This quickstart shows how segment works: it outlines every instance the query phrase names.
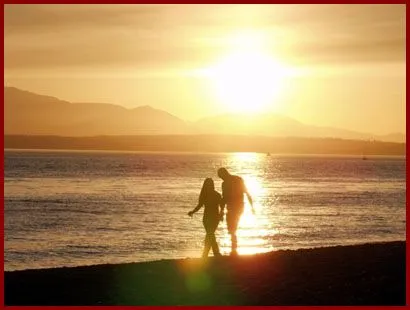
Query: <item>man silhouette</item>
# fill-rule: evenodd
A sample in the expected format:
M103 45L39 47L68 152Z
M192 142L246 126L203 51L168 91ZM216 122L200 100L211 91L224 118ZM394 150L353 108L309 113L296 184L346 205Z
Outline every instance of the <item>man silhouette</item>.
M222 187L221 221L223 220L225 204L227 209L226 220L227 224L228 232L231 236L231 255L237 255L237 238L236 233L238 226L239 221L242 214L244 210L244 194L246 194L252 209L252 212L255 213L252 198L248 191L242 178L236 175L232 175L228 172L226 168L219 168L218 171L218 176L223 180Z

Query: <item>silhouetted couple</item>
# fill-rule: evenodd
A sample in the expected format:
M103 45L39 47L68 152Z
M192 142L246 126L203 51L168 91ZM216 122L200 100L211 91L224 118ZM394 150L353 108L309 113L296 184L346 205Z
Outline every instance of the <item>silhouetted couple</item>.
M231 255L237 255L237 238L236 233L239 221L244 209L244 194L246 194L253 211L254 212L253 204L251 196L248 191L242 178L238 176L232 175L224 168L218 169L218 176L223 180L222 187L222 195L215 190L214 181L210 178L205 179L200 193L198 205L191 211L187 213L190 217L203 206L205 207L203 218L203 222L206 232L205 243L202 257L207 257L211 247L215 256L221 256L215 236L215 232L220 221L223 221L225 205L227 210L226 219L228 232L231 236Z

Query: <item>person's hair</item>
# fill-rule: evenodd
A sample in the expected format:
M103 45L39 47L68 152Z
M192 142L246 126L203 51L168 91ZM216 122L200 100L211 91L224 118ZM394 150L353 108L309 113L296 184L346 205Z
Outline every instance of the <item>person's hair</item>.
M222 167L223 168L219 168L217 172L219 177L224 178L224 177L229 175L229 173L226 168Z
M200 202L204 202L205 201L207 196L215 190L214 183L214 182L212 178L206 178L204 182L200 193L199 200Z

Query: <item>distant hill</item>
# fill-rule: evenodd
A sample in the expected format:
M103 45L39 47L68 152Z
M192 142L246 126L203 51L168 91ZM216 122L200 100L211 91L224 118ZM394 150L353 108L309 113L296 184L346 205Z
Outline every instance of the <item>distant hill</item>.
M405 135L401 134L391 134L383 136L379 136L368 133L364 133L338 128L314 126L305 124L285 116L273 114L264 114L254 116L232 115L221 115L202 119L196 123L196 127L197 133L210 134L239 134L265 136L284 137L298 137L321 138L337 138L359 140L374 140L390 142L396 142L401 143L406 141ZM233 132L231 128L236 128Z
M52 97L39 95L10 87L4 87L4 134L43 135L78 136L111 135L177 134L183 134L188 133L189 127L185 122L167 112L155 109L148 106L143 106L133 109L127 109L117 105L98 103L72 103Z
M4 87L4 135L41 135L70 136L74 137L85 136L114 135L164 135L197 134L248 135L283 137L296 137L337 138L363 140L374 140L396 142L405 142L406 138L403 134L397 133L381 136L335 128L307 125L288 117L275 114L269 114L249 116L230 114L204 118L196 122L187 122L167 112L147 106L141 106L134 109L127 109L117 105L101 103L73 103L48 96L41 95L11 87Z

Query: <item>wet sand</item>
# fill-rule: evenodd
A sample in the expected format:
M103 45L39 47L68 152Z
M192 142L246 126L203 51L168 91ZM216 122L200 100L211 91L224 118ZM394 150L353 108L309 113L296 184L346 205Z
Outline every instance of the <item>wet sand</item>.
M12 305L405 305L405 241L392 242L291 251L277 251L263 254L234 257L210 258L205 261L197 259L166 260L151 262L111 265L101 265L78 267L5 272L5 305Z

